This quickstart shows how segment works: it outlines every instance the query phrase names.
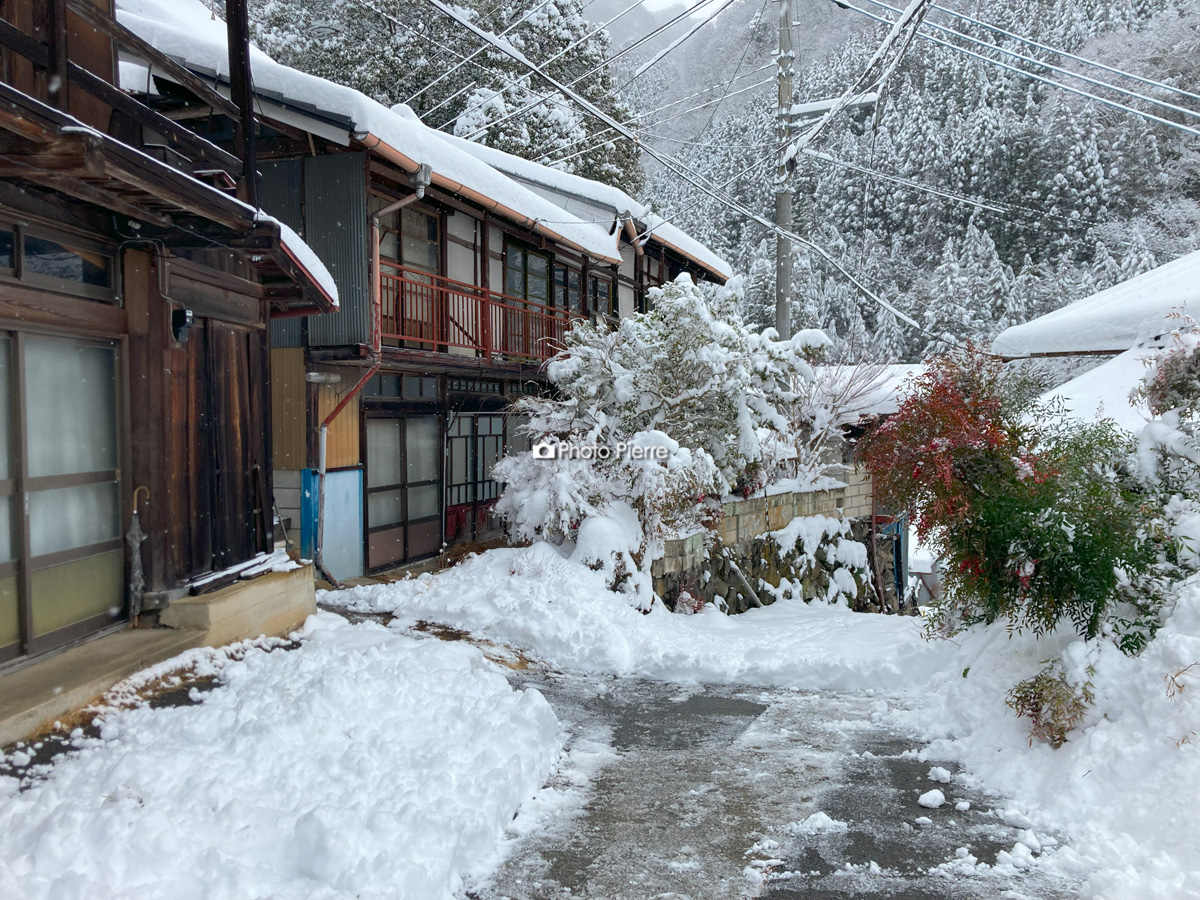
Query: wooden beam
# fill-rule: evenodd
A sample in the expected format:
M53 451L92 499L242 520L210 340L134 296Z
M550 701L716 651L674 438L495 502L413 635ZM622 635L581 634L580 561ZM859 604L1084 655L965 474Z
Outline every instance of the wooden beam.
M69 113L70 109L67 73L68 63L66 0L46 0L46 25L48 41L47 48L48 65L47 69L48 91L53 104L58 108Z
M176 225L171 220L116 194L102 189L73 177L48 175L32 178L35 183L61 193L93 204L103 209L123 215L131 219L164 228L174 229Z
M182 148L192 160L202 159L236 174L241 172L240 160L188 129L159 114L92 73L74 63L70 63L69 68L71 81L143 126L160 133L173 145Z
M28 104L30 97L0 81L0 127L27 140L44 144L53 141L58 135L60 124Z
M104 175L104 160L99 151L99 136L88 134L74 134L47 145L42 145L32 152L19 154L11 153L0 156L0 177L35 179L44 175L69 175L77 177L100 177Z
M0 19L0 45L15 52L31 61L34 65L44 69L50 67L50 55L46 46L39 41L25 33L4 19Z
M98 335L119 335L127 332L127 318L125 310L112 304L70 297L50 291L6 282L0 292L0 320L33 324L87 329Z
M66 0L67 8L93 27L109 35L120 45L136 54L174 80L186 87L209 106L213 107L230 116L236 116L237 108L213 87L198 76L108 15L88 0Z

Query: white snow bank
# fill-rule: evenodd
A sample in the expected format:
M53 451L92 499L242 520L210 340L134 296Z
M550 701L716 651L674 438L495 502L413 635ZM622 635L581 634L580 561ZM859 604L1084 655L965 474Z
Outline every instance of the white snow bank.
M1153 348L1135 347L1096 367L1044 394L1042 400L1051 401L1061 400L1067 413L1083 421L1094 422L1104 419L1112 419L1121 427L1132 432L1138 432L1151 417L1144 400L1133 404L1130 397L1148 373L1145 360L1157 353Z
M1029 634L1010 637L1003 626L976 629L955 640L961 645L952 664L929 684L921 709L892 711L895 724L918 728L932 744L921 756L933 759L955 759L989 788L1013 798L1017 807L1003 811L1004 822L1024 828L1055 826L1071 835L1070 849L1056 852L1061 863L1089 873L1083 896L1111 900L1177 900L1200 897L1200 666L1184 670L1200 660L1200 579L1183 585L1174 614L1139 658L1126 657L1110 643L1089 646L1066 630L1037 641ZM1081 725L1059 750L1037 741L1030 743L1027 723L1004 705L1007 689L1037 673L1047 658L1061 658L1069 677L1092 680L1096 702ZM1184 689L1169 689L1172 675Z
M558 549L543 543L524 550L493 550L440 573L385 585L372 585L321 594L320 602L365 611L387 611L397 615L396 628L424 620L456 627L526 651L554 665L581 671L633 675L680 682L733 683L812 689L902 689L930 678L950 655L951 647L924 642L920 619L857 614L842 606L788 599L733 617L708 608L692 617L672 614L656 603L649 614L639 613L624 596L607 591L603 573L564 559Z
M1171 331L1175 327L1169 317L1177 311L1195 315L1200 305L1200 251L1195 251L1089 297L1084 298L1026 323L1008 328L993 341L992 351L1000 356L1013 357L1055 353L1122 352L1131 348L1140 340Z
M0 779L0 897L64 900L103 898L337 898L376 897L451 900L467 875L483 865L520 804L541 788L559 748L557 719L537 691L514 692L493 665L470 645L409 638L374 624L352 626L336 615L310 617L296 651L248 649L243 660L219 664L223 684L196 706L152 710L146 706L110 713L103 722L103 740L85 740L79 753L56 763L46 781L16 793L13 779Z

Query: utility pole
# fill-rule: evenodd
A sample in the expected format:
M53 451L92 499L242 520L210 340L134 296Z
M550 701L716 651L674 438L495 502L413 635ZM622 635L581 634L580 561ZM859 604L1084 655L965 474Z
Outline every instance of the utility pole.
M249 52L248 8L247 0L226 0L225 6L230 76L231 100L239 108L240 120L236 123L238 152L243 164L243 176L238 193L240 199L252 206L258 208L257 189L257 168L255 144L255 124L253 110L253 94Z
M793 91L794 55L792 36L792 0L779 0L778 79L778 119L777 123L778 161L776 170L775 223L784 231L792 229L793 197L788 185L787 145L791 134L791 112ZM791 286L792 274L791 241L780 231L776 232L776 302L775 321L780 340L791 337Z

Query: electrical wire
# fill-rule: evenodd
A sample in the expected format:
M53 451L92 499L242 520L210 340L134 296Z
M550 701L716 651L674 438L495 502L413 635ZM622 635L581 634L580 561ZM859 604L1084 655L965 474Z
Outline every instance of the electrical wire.
M655 28L648 34L619 51L564 86L570 88L607 67L620 58L702 8L718 1L716 0L699 0L693 6L689 7L667 22ZM552 98L555 92L550 92L491 122L485 127L467 136L467 139L472 139L482 134L495 125L526 113ZM541 67L534 67L539 71Z
M1075 72L1052 63L1041 61L991 42L979 39L944 25L928 21L924 25L997 52L1084 82L1100 88L1108 89L1126 96L1186 115L1200 120L1200 112L1142 94L1099 79ZM867 2L892 12L899 12L896 8L881 0L865 0Z
M726 83L720 100L714 107L708 120L696 135L696 141L712 126L721 102L728 97L733 83L738 78L737 74L745 63L752 42L747 40L741 56L732 76ZM768 0L762 0L756 19L761 20L767 4Z
M1004 29L1000 27L939 5L934 4L934 9L945 14L995 32L1009 38L1074 61L1151 86L1200 101L1200 95L1191 92L1178 87L1131 73L1112 66L1055 48Z
M1195 136L1200 137L1200 130L1153 114L1036 74L927 34L922 32L918 35L927 41L1034 80L1095 101L1099 103L1140 117ZM881 23L891 25L893 21L856 6L846 0L830 0L840 7L852 10Z

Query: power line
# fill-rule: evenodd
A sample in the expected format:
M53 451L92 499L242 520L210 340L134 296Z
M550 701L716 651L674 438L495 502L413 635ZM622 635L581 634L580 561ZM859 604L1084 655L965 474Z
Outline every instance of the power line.
M809 239L779 226L730 197L704 183L704 179L683 164L649 144L644 144L620 122L546 72L496 36L483 31L441 0L426 0L429 4L544 79L552 86L602 122L640 144L646 152L679 177L727 207L802 246L807 247L836 269L862 293L903 321L924 332L922 326L883 298L876 295L829 253ZM863 82L873 78L875 82L871 87L882 88L909 46L929 4L929 0L913 0L903 16L895 23L857 81L800 140L806 142L819 134L822 124L838 113L848 101L862 94ZM803 147L802 142L792 145L797 151ZM655 228L649 228L641 237L647 237Z
M624 125L647 125L647 127L655 127L720 102L722 99L713 99L652 123L639 123L639 119L655 114L685 101L709 92L715 85L704 90L672 102L653 110L639 113L623 121ZM601 139L587 150L555 158L553 162L574 158L612 141L626 139L623 135L616 135L611 138L605 137L615 131L611 128L605 128L594 134L584 136L560 149L560 152L569 150L585 142ZM775 79L771 78L756 83L728 94L724 99L773 83ZM747 77L763 69L758 69L741 77ZM772 68L776 64L772 63L762 68Z
M1038 60L991 42L979 39L941 24L926 21L927 26L997 52L1087 83L1097 87L1103 88L1195 118L1200 120L1200 112L1165 101L1150 97L1105 81L1072 71L1054 64ZM866 0L874 5L895 12L899 11L882 0Z
M410 95L402 102L406 105L411 105L414 100L451 75L465 64L473 62L477 56L485 52L488 47L484 45L476 49L473 53L439 75L426 85ZM504 37L532 17L536 13L554 1L552 0L544 0L500 33Z
M1082 57L1019 35L989 23L936 4L932 8L948 15L995 32L1009 38L1074 61L1084 64L1155 87L1200 101L1200 95L1188 91L1168 84L1131 73L1100 62Z
M615 61L695 12L718 0L699 0L693 6L689 7L669 21L659 26L643 37L619 51L564 86L563 90L576 85L610 65ZM467 139L473 139L495 125L514 117L525 114L553 96L551 92L540 97L490 123L485 127L467 136ZM539 73L546 77L539 67L535 67ZM528 62L522 57L521 62Z
M1140 117L1195 136L1200 137L1200 130L1155 115L1118 102L1062 83L1033 73L924 33L919 33L920 37L930 42L1015 73L1025 77L1095 101L1099 103ZM877 15L843 0L830 0L840 7L852 10L881 23L890 25L894 24L892 20Z
M715 119L719 106L728 96L733 83L738 78L737 74L745 62L752 42L747 40L741 57L730 78L724 86L721 99L714 106L713 110L704 126L696 135L696 141L711 127ZM768 0L762 0L756 19L760 20L765 11Z

